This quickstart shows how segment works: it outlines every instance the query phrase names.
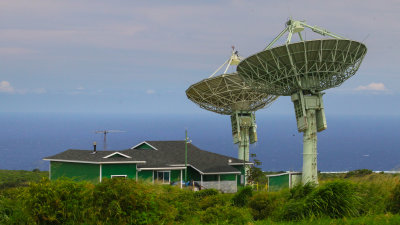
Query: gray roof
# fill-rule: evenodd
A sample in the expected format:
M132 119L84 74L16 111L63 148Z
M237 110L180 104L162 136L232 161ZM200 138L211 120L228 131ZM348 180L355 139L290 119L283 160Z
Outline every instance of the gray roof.
M138 168L143 169L173 167L182 167L185 163L185 141L144 141L158 150L148 149L130 149L115 151L97 151L94 155L92 150L80 150L70 149L56 155L44 158L45 160L54 161L67 161L93 163L137 163ZM233 164L240 164L244 161L235 158L214 153L200 149L189 143L188 146L188 165L206 174L217 173L237 173L240 171L231 165ZM104 158L105 157L117 152L132 158L123 157L125 156Z

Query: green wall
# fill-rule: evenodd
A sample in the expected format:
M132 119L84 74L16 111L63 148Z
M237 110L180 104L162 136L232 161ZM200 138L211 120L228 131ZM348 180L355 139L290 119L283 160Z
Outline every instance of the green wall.
M241 173L242 174L240 175L237 175L237 184L239 188L243 187L243 185L241 183L241 176L242 175L244 174L244 166L242 165L234 165L233 167L239 170Z
M180 181L181 179L180 175L181 175L181 170L171 170L171 182ZM184 175L184 173L182 173L183 177Z
M102 164L102 178L111 178L111 175L127 175L127 178L134 179L136 179L136 164Z
M138 173L138 177L139 179L148 181L152 182L153 180L153 170L142 170L144 171L139 171Z
M269 180L268 187L268 191L278 191L284 188L289 188L289 175L287 174L283 174L285 175L276 176L272 176L268 178Z
M191 167L189 166L188 165L187 171L187 175L188 181L194 180L195 181L199 181L201 180L201 176L199 172ZM183 177L184 175L184 170L183 172Z
M203 175L203 181L218 181L218 175Z
M86 180L94 183L98 183L99 179L100 169L98 164L77 163L67 162L60 162L52 161L51 163L50 161L51 179L54 180L63 177L73 178L74 180L81 181Z
M236 174L222 174L224 175L220 175L220 180L223 181L232 181L236 180Z
M135 148L135 149L150 150L155 150L153 148L145 143L144 143L140 145Z

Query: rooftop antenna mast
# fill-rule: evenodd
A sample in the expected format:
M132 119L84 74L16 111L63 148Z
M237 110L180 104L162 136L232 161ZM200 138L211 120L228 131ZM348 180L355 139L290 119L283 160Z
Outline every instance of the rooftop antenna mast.
M355 74L362 62L367 50L366 46L362 43L350 40L319 27L315 26L311 26L302 21L297 21L290 19L286 22L286 27L264 50L249 57L240 62L237 69L239 75L249 86L255 90L266 93L276 95L290 96L294 106L297 123L298 131L303 133L303 164L302 183L305 184L311 182L318 183L317 172L317 132L324 131L327 127L322 97L323 90L339 86L346 80ZM324 39L307 41L303 40L301 33L306 27L323 36L328 36L332 39ZM284 45L272 48L272 46L287 32L288 34L286 41ZM291 43L292 36L297 33L301 42Z
M224 62L210 77L192 85L186 90L186 94L189 99L202 108L210 111L225 115L230 115L231 119L233 142L238 145L238 158L244 161L249 161L249 148L250 144L257 142L257 136L255 118L255 111L268 106L278 97L276 96L256 91L252 89L240 78L236 72L231 73L227 73L230 66L239 64L242 59L232 45L232 53L229 59ZM218 72L226 65L223 75L213 76ZM247 167L244 172L247 173ZM244 184L246 183L244 175Z
M103 135L103 149L106 150L107 148L107 134L110 133L118 133L125 132L127 131L115 130L103 130L99 131L95 131L95 133L102 133Z

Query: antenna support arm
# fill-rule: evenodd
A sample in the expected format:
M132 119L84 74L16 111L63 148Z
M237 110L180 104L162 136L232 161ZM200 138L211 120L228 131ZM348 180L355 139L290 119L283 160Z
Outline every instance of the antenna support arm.
M267 49L271 48L272 45L275 44L278 39L279 39L288 31L289 27L287 25L284 30L271 42L270 42L266 48L263 50L269 50Z
M300 22L300 24L304 26L309 28L316 33L320 34L321 35L326 36L326 35L334 38L341 39L347 39L341 36L328 31L325 29L320 28L316 26L311 26L303 22Z

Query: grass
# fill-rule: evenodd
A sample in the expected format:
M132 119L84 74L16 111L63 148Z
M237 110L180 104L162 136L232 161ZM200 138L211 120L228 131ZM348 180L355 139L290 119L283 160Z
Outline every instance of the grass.
M48 177L48 171L38 171L32 172L34 171L16 170L0 170L0 190L3 189L15 187L27 186L30 182L36 182L40 181L43 177Z
M131 180L108 180L96 185L85 182L77 182L70 180L48 181L48 172L14 171L0 170L0 224L80 224L228 224L307 225L350 225L361 224L365 225L400 224L400 175L394 174L377 174L362 170L348 174L321 174L319 186L307 185L275 192L255 191L250 188L245 189L235 194L222 194L215 190L205 190L198 192L194 192L167 185L163 185Z
M277 222L269 220L257 221L251 224L258 225L396 225L400 224L400 215L396 214L397 215L387 214L380 215L371 215L353 218L346 218L336 219L326 218L316 219L304 220L296 222Z

